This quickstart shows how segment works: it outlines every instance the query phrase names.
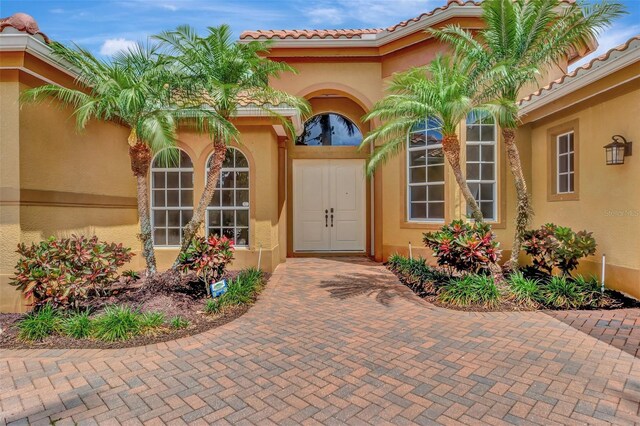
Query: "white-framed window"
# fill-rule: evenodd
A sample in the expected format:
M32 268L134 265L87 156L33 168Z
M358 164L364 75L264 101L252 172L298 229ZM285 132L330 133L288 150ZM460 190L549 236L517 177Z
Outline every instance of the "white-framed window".
M219 236L225 236L234 241L236 246L249 246L249 207L250 203L249 184L249 165L246 157L239 149L228 147L213 199L207 208L207 233ZM211 155L207 162L207 173L210 167L213 158Z
M483 111L473 111L467 115L466 126L466 175L467 183L471 192L478 203L485 220L493 221L497 220L497 145L496 141L497 129L493 115ZM471 216L471 210L467 206L467 214Z
M151 224L153 232L153 242L155 246L179 246L182 240L183 228L191 219L193 214L193 165L189 155L185 152L179 149L179 156L177 161L169 159L163 160L161 153L157 154L152 161L151 174Z
M441 124L438 119L431 117L415 125L409 132L407 144L407 221L422 222L443 222L445 217L445 160L442 143L442 133Z
M557 172L556 181L557 186L556 190L558 194L562 194L573 193L575 190L575 170L574 159L575 155L574 140L574 131L564 133L556 136L556 151L557 161L556 168Z

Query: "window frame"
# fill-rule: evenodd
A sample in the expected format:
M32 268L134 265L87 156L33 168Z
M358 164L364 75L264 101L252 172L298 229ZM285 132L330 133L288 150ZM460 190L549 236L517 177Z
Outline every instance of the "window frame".
M579 187L580 165L579 158L580 154L579 129L579 120L575 119L556 126L552 127L547 130L547 201L553 202L558 201L576 201L580 199L579 194ZM573 132L573 192L559 192L559 158L558 147L560 137L564 136Z
M426 139L426 135L430 129L438 131L442 134L442 126L436 127L429 127L429 123L430 119L438 119L434 117L426 117L424 120L424 128L417 131L408 130L406 138L406 151L404 169L405 177L403 181L405 200L405 204L404 223L412 225L430 225L439 227L448 221L447 184L447 176L448 172L446 159L443 152L442 162L443 172L443 180L429 183L428 179L423 183L411 183L411 153L423 151L428 154L428 150L439 149L443 149L442 138L439 144L429 145ZM443 192L443 198L442 202L443 208L443 215L442 219L425 218L423 219L411 217L411 206L412 202L411 195L411 187L425 187L427 190L425 203L428 211L430 202L428 188L431 186L438 186L442 184ZM422 131L425 135L425 146L410 148L410 139L412 134L421 133ZM425 177L428 178L428 160L425 158ZM434 201L433 203L439 203L439 201Z
M195 197L195 169L192 157L187 151L178 147L174 147L187 156L191 162L191 167L153 167L157 156L164 150L173 148L165 148L153 156L149 173L149 205L152 242L154 248L179 248L183 237L183 233L184 225L177 227L169 226L168 221L168 217L165 217L166 223L162 228L165 229L165 241L168 241L168 233L169 229L179 229L179 240L178 244L157 244L155 240L155 211L180 211L180 219L182 222L182 211L190 211L193 216ZM166 206L167 202L167 190L179 190L181 205L182 191L184 189L190 189L192 193L192 203L190 208L180 205L178 206ZM167 173L174 172L179 173L178 188L167 188ZM154 199L155 191L164 190L165 200L165 207L154 207ZM165 183L164 187L160 189L156 189L154 185L154 172L160 172L164 173ZM182 187L181 172L191 172L191 188L185 188Z
M209 225L209 217L210 211L234 211L234 226L224 226L222 223L222 216L219 228L222 232L225 229L233 229L236 236L236 229L247 229L247 244L239 245L234 242L235 247L241 249L249 249L253 240L251 232L252 228L251 223L252 190L251 186L251 163L248 156L240 149L234 146L228 146L227 152L234 150L234 166L230 168L228 167L222 167L218 179L221 184L222 173L227 172L235 173L238 172L247 172L248 187L237 188L234 176L234 186L231 188L223 188L229 190L233 190L234 194L234 206L228 206L215 206L207 205L205 216L205 235L210 236L210 228L215 228ZM239 206L235 205L236 201L236 191L239 189L248 191L248 206ZM237 226L237 210L247 211L247 226ZM241 153L247 162L247 167L236 167L236 161L235 156L237 152ZM207 158L205 165L205 172L204 183L206 186L209 168L209 164L214 153L213 151ZM215 194L218 194L223 189L221 186L216 188Z
M499 220L499 157L498 153L499 147L498 141L499 135L499 128L494 117L492 124L486 124L481 121L476 124L470 124L468 121L469 114L464 121L465 132L464 161L466 182L480 185L485 184L493 184L492 195L492 200L480 200L479 202L486 202L490 201L494 204L491 218L484 217L485 221L496 224ZM480 139L482 139L482 127L493 127L493 140L489 141L479 140L481 141L470 141L468 129L471 125L480 127ZM470 162L468 155L468 146L479 146L478 160L470 163L478 165L478 179L469 179L468 174L468 166ZM493 180L486 180L482 179L482 164L489 164L493 164ZM493 146L493 154L491 162L486 161L482 159L482 146ZM463 208L466 215L469 215L468 208L466 204ZM479 196L483 192L481 186Z
M575 144L574 142L575 138L574 131L573 130L556 135L556 171L555 175L556 185L556 194L571 194L575 192ZM560 152L561 140L562 137L567 137L567 152ZM567 191L561 191L561 176L567 176ZM567 168L567 172L561 172L561 162L566 161ZM571 159L573 159L573 167L571 167ZM573 186L571 180L572 176L573 178Z

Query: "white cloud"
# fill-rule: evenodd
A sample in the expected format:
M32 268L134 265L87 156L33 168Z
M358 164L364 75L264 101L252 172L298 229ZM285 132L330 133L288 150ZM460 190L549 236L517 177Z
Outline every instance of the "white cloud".
M618 46L624 43L632 37L640 33L640 25L633 25L627 27L619 28L614 30L610 30L601 35L598 39L599 46L595 52L569 66L569 72L576 68L587 63L593 59L605 53L609 50Z
M167 10L174 11L174 12L178 10L178 8L176 5L167 3L163 3L165 4L161 4L160 7Z
M336 8L330 7L318 7L305 11L305 13L310 19L313 24L317 24L338 25L344 22L344 12Z
M124 38L114 38L105 40L100 49L100 54L110 56L120 51L126 50L135 46L136 42L132 40L128 40Z

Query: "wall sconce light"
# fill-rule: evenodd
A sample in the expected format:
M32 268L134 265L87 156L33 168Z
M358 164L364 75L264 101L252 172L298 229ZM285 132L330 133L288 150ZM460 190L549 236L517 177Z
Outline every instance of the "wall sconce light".
M619 135L614 135L612 138L612 142L604 146L606 153L606 165L619 165L624 164L624 156L632 156L632 142L626 140L623 136Z

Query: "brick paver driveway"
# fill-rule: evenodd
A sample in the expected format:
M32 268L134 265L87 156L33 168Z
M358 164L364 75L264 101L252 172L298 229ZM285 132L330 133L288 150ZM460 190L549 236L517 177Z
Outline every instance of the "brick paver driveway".
M640 359L594 338L544 313L465 313L438 309L416 298L380 266L363 259L291 259L279 268L259 302L243 317L216 330L170 343L126 350L0 351L1 408L6 420L46 424L97 423L190 423L275 424L314 423L346 424L467 423L605 423L628 424L640 423Z

